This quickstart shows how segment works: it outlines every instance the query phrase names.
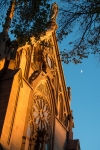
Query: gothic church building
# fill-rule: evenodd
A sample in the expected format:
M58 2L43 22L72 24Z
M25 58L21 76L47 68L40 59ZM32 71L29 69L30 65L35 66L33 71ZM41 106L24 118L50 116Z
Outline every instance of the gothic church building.
M16 55L15 59L10 59L8 65L5 70L5 59L0 59L0 74L2 74L0 77L0 150L80 150L80 145L78 139L73 139L73 132L72 130L74 126L72 111L70 107L71 96L70 95L70 87L67 88L65 81L61 62L59 52L56 36L56 31L57 27L56 23L52 21L47 31L46 32L45 36L41 36L40 41L35 41L35 39L31 37L32 45L28 45L26 42L26 45L17 49Z

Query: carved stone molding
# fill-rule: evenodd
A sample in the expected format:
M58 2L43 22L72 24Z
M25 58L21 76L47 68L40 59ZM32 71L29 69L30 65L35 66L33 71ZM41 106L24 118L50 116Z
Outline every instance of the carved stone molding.
M52 44L48 44L50 47L45 47L43 51L43 57L46 67L46 72L51 79L54 78L55 74L56 65L55 58L53 52L52 46L50 46ZM50 39L49 41L46 42L50 43Z
M51 9L50 20L52 22L56 22L56 18L58 13L58 8L57 3L54 2L52 5Z
M43 96L37 95L33 95L33 101L31 113L31 116L34 127L34 132L32 138L33 140L34 138L33 142L35 145L35 150L44 149L43 147L45 147L45 146L49 141L50 143L51 135L51 128L50 113L50 108L48 103L47 100L42 97Z
M36 89L37 90L41 92L45 95L47 96L48 92L48 90L46 86L46 85L41 83Z
M32 86L32 82L39 76L40 72L41 71L37 70L33 72L29 78L29 82Z

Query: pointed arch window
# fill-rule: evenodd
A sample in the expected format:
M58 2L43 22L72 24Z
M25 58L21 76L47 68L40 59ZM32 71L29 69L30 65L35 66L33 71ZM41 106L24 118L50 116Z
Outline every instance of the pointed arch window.
M63 121L63 98L61 93L59 96L59 117L60 121Z
M15 68L19 68L20 66L21 58L22 54L22 50L21 50L16 53L16 57Z
M26 62L24 74L25 79L27 80L28 78L30 66L31 62L30 64L31 60L32 49L31 48L27 50L26 55Z
M33 133L33 125L31 119L28 124L26 136L25 149L26 150L31 150L32 145L31 147L30 143L30 139Z

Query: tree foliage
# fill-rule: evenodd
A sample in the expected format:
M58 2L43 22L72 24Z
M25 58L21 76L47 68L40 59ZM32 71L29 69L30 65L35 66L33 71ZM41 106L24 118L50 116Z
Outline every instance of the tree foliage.
M74 62L75 64L80 63L81 63L83 58L87 58L90 53L95 54L100 54L100 26L99 28L100 20L100 1L98 0L81 0L83 1L76 0L78 1L70 0L61 0L62 4L64 4L62 8L62 5L59 6L59 12L58 25L59 27L57 33L59 42L60 41L61 41L67 36L74 31L74 27L77 26L78 28L79 34L76 34L75 40L70 41L69 45L71 45L71 49L69 51L66 47L66 50L62 51L61 52L62 61L66 62L64 63ZM38 39L41 33L47 29L47 23L49 18L50 12L50 0L16 0L15 12L13 20L11 25L12 29L11 31L15 36L18 40L19 44L19 46L24 44L28 41L29 41L31 36L33 36L33 35ZM1 17L6 14L5 12L9 7L11 0L2 0L0 4L0 9Z
M61 9L60 7L60 13L59 28L57 32L58 36L58 40L61 41L69 34L73 32L75 26L79 27L78 28L79 33L75 38L77 39L75 39L68 44L71 45L72 45L72 49L69 50L67 49L61 52L62 60L66 63L73 62L77 64L77 63L81 63L83 58L88 58L88 55L91 54L100 54L100 0L81 0L83 1L76 0L78 1L70 0L61 0L61 3L62 1L64 5Z
M30 37L34 35L37 38L39 38L39 35L45 31L47 27L48 17L49 19L50 7L49 0L16 0L15 10L14 15L11 26L12 28L11 33L13 33L17 39L20 46L21 45L22 45L29 41L30 41ZM11 0L2 0L2 2L0 4L0 11L3 12L2 9L2 8L6 9L10 8L8 7L10 4Z

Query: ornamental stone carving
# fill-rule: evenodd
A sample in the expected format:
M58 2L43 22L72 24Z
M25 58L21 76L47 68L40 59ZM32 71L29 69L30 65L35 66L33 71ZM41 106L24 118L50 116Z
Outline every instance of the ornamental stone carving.
M41 71L39 70L37 70L33 72L29 78L29 82L32 86L33 85L33 81L38 77Z
M56 64L54 55L52 49L52 47L48 48L44 48L43 53L43 57L46 67L46 72L50 79L54 78L55 74ZM49 44L49 41L48 42Z
M56 3L54 2L51 7L51 11L50 20L52 22L56 22L56 18L58 13L58 7Z
M48 102L41 96L35 96L33 101L32 110L32 115L33 121L38 128L39 131L43 130L48 131L50 128L50 108Z
M48 92L46 85L45 85L41 83L36 89L37 90L41 92L45 95L47 96Z

